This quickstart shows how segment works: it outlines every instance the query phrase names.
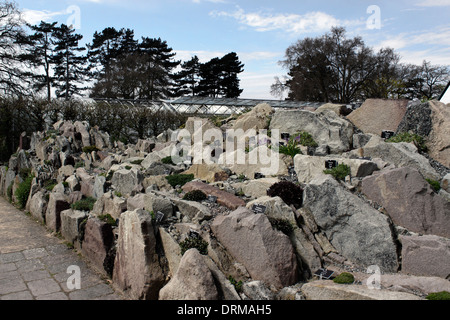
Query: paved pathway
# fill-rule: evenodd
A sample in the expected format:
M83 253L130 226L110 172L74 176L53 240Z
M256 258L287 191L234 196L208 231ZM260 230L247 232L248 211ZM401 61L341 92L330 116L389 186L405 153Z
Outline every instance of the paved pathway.
M122 300L123 296L115 292L104 277L92 269L83 258L74 251L68 248L62 241L50 234L46 228L11 205L4 198L0 196L0 300ZM71 284L76 284L75 280L76 272L67 269L72 266L77 266L81 274L80 281L81 288L70 290Z

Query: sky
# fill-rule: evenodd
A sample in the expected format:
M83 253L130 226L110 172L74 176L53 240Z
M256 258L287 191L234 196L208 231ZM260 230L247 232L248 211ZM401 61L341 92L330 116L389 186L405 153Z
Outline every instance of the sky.
M201 62L206 62L215 57L221 57L230 52L236 52L245 65L244 72L240 74L242 93L241 98L260 99L278 99L270 94L270 86L275 82L274 78L286 75L288 71L279 64L289 46L306 37L317 37L329 32L334 25L346 27L348 37L361 36L367 45L377 51L385 47L392 47L401 57L401 62L419 64L426 60L436 65L450 65L450 0L357 0L247 0L241 1L225 0L15 0L27 23L37 24L41 21L64 23L76 27L76 32L83 35L82 45L91 42L95 31L99 32L108 27L134 29L136 40L143 36L165 40L176 53L176 60L188 61L194 54L198 56Z

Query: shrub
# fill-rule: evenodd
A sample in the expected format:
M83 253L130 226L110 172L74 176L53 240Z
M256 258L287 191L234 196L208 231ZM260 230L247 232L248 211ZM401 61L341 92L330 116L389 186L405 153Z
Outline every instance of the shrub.
M441 291L443 292L431 293L425 298L428 300L450 300L450 292L446 291Z
M241 281L237 281L230 275L228 279L230 282L234 287L237 293L243 292L242 291L243 282Z
M285 235L290 236L290 234L294 231L294 227L292 225L288 220L284 219L281 219L269 217L268 218L272 226L273 227L278 230L284 233Z
M139 160L132 161L131 164L136 165L141 165L143 161L143 159L139 159Z
M350 167L344 164L341 164L336 167L330 170L324 170L324 173L332 175L336 180L340 181L346 179L344 178L348 176L351 174L351 170Z
M333 282L337 283L338 284L353 284L355 280L353 275L349 273L345 272L341 274L334 279L333 278Z
M284 146L282 145L279 146L279 153L287 155L292 157L293 158L298 154L302 154L301 150L300 149L296 144L288 143L288 144Z
M82 151L85 153L90 153L94 151L101 151L95 146L85 146L87 147L83 147Z
M13 186L13 182L8 186L7 191L7 195L9 202L12 202L13 191L12 190Z
M71 205L71 207L73 210L84 211L92 211L96 200L97 199L89 197L78 201Z
M426 146L425 141L423 137L416 134L414 134L407 132L402 133L398 134L391 138L386 140L386 142L391 143L399 143L403 142L412 143L417 147L420 152L426 152L429 150Z
M288 205L294 205L294 207L299 208L302 206L303 200L303 189L298 185L294 183L287 181L281 181L271 186L267 192L268 196L273 197L279 197Z
M182 256L184 253L190 249L195 248L199 251L199 253L203 255L207 255L208 253L207 246L208 248L208 243L202 239L200 238L194 238L190 237L180 243L181 252Z
M164 158L160 161L164 164L172 165L176 165L173 162L172 158L173 157L169 156Z
M299 139L300 145L308 147L318 147L318 145L313 138L308 132L300 132L295 139Z
M21 208L25 208L31 189L32 181L35 177L33 175L29 175L18 187L15 192L15 195Z
M44 187L47 191L52 192L52 191L57 184L57 181L53 179L52 180L48 180L44 182Z
M199 202L207 199L207 196L203 191L199 190L194 190L189 192L184 195L183 200L194 201L195 201Z
M102 215L98 216L98 218L99 220L107 223L112 226L116 226L116 220L109 214L104 214L106 215Z
M76 169L81 168L85 166L84 161L80 161L76 163L74 168Z
M174 174L176 175L166 176L166 178L171 186L175 188L177 186L183 186L187 183L191 181L195 178L193 174L187 174L189 175L183 174Z
M426 180L430 185L435 192L437 193L441 190L441 186L439 182L431 179L426 179Z

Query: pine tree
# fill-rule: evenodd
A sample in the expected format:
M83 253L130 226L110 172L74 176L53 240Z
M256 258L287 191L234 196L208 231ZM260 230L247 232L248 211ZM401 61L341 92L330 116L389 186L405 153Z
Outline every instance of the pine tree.
M201 79L199 85L199 96L235 98L239 97L243 91L240 87L240 81L237 76L244 71L244 65L240 62L236 53L232 52L221 58L213 58L208 62L200 66L200 72L199 72Z
M166 41L162 41L161 38L153 38L143 37L142 41L139 45L139 52L141 59L141 83L139 87L139 97L142 99L158 100L167 98L173 95L171 88L173 85L173 76L172 71L181 63L173 59L176 54L174 53L172 48L169 47Z
M26 51L30 45L29 40L23 28L24 23L20 17L20 13L16 6L13 2L3 1L0 4L0 91L6 96L13 96L29 94L28 86L30 82L30 77L29 64L30 58Z
M93 75L97 80L97 82L92 90L91 95L104 98L114 98L115 96L112 79L112 64L118 58L119 53L122 31L119 31L114 28L106 28L101 33L95 32L93 38L92 44L87 45L88 49L88 57L90 64L90 69Z
M175 75L175 82L176 86L175 91L175 96L184 96L188 95L192 96L196 96L198 92L198 88L200 79L199 77L200 69L201 64L200 64L198 56L194 56L192 59L181 64L182 70Z
M75 34L75 30L70 28L67 25L63 24L59 27L55 28L53 35L55 39L55 53L51 61L56 65L54 69L56 89L57 87L56 94L58 98L63 97L67 101L75 95L80 95L82 91L87 88L81 85L87 80L88 74L88 68L86 67L87 57L77 54L84 51L86 49L77 45L83 36L79 34Z
M51 102L51 89L54 82L54 78L52 75L52 62L53 50L54 48L52 38L57 22L49 23L42 21L39 25L31 26L30 29L36 32L29 38L31 43L33 44L30 51L30 56L33 57L33 62L34 67L43 69L43 74L33 74L34 82L34 87L37 91L46 90L47 100Z
M239 60L239 58L236 53L232 52L221 58L222 69L223 67L220 81L221 93L223 97L230 98L236 98L240 96L244 89L240 89L240 81L237 75L244 71L244 65Z

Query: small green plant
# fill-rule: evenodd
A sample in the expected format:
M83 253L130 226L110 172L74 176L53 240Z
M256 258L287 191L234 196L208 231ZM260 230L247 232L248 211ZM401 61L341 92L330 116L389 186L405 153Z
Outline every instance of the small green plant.
M95 146L86 146L85 148L84 146L82 150L83 152L88 154L93 152L94 151L101 151Z
M343 273L342 273L334 279L333 280L334 283L341 284L353 284L355 280L354 276L352 274L345 272Z
M240 174L237 179L238 181L239 179L241 183L242 182L248 179L246 177L244 174Z
M175 165L175 163L173 161L171 156L167 156L169 157L166 157L162 159L161 160L162 163L165 164L171 165Z
M52 191L57 184L57 181L53 179L52 180L48 180L44 182L44 187L47 191L52 192Z
M241 281L236 281L231 275L227 278L234 287L237 293L243 292L242 291L243 282Z
M19 171L19 176L24 180L32 174L32 169L30 168L21 168Z
M279 148L279 153L287 155L292 157L293 159L296 155L301 154L302 154L301 149L297 146L299 145L290 141L287 145L280 145Z
M92 211L95 203L96 201L96 199L91 197L89 197L78 201L71 205L71 207L73 210L82 211Z
M324 173L332 175L335 179L339 181L343 180L352 173L350 167L344 164L341 164L336 167L332 169L328 170L324 170Z
M450 292L446 291L442 291L442 292L431 293L425 298L428 300L450 300Z
M140 160L135 160L131 162L131 164L136 165L141 165L143 161L143 159L138 159Z
M76 162L74 167L75 169L82 168L85 166L84 161L78 161L80 162Z
M120 198L123 196L121 192L116 191L114 192L115 196L116 196Z
M195 248L199 251L199 253L203 255L207 255L208 253L207 246L208 248L208 243L202 239L200 238L194 238L190 237L183 241L179 244L181 249L181 254L184 255L184 253L190 249Z
M171 186L175 188L177 186L183 186L187 183L191 181L195 178L193 174L176 174L174 175L166 176L166 178Z
M284 233L285 235L290 236L294 230L294 229L293 225L288 221L289 220L283 219L268 217L269 220L272 226L273 227L278 230Z
M441 186L439 182L431 179L426 179L426 180L430 185L433 190L437 193L441 190Z
M183 200L194 201L195 201L199 202L207 199L207 196L203 191L199 190L194 190L189 192L184 195Z
M318 145L313 138L312 135L307 132L300 132L296 137L295 139L299 139L299 141L302 146L311 147L318 147Z
M266 194L271 197L279 197L288 205L292 205L296 208L300 208L303 203L303 189L298 185L292 182L288 181L283 181L276 183L269 188Z
M416 134L408 133L410 132L406 132L398 134L391 138L386 140L386 142L391 143L399 143L403 142L412 143L417 147L420 152L427 152L428 150L427 145L426 147L425 139L421 136Z
M25 207L31 190L32 181L34 178L34 176L30 174L18 187L15 192L15 196L17 200L20 207L23 208Z
M12 183L8 186L7 191L7 196L10 203L12 203L12 199L13 200L12 198L13 194L12 187L13 189L13 183Z
M131 170L133 168L130 166L125 166L126 171L127 170Z
M115 172L114 170L110 170L107 175L106 177L106 181L111 181Z
M98 218L101 221L105 222L110 225L112 226L116 226L116 221L110 214L107 214L103 215L99 215Z

